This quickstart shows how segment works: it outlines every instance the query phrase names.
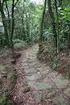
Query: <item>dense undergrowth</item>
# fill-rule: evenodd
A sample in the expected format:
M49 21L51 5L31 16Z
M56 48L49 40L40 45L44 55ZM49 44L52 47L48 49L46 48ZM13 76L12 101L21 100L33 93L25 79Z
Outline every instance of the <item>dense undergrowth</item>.
M42 43L41 50L39 50L37 57L40 61L44 62L49 65L51 66L49 67L53 68L51 69L57 71L63 75L64 75L64 77L69 79L70 77L70 70L69 72L70 68L70 54L67 53L65 49L65 51L62 51L56 55L54 48L52 45L53 44L48 43L50 44L46 43ZM51 48L52 48L52 49L51 50Z

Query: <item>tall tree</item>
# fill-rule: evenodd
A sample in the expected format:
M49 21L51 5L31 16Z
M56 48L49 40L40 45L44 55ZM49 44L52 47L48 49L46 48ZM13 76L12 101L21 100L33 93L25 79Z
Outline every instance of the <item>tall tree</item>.
M57 33L57 53L59 50L59 21L58 8L58 1L56 0L54 0L55 9L56 19L56 27L57 31L56 29Z
M15 0L12 0L12 7L11 20L11 32L10 37L11 47L13 58L14 56L14 49L13 40L14 28L14 24L15 26L14 21L14 10L15 4Z
M53 33L54 37L54 44L57 52L57 35L56 26L54 14L52 8L51 0L48 0L48 9L51 20L52 28Z
M42 44L43 40L43 33L44 21L45 16L46 6L47 0L45 0L44 3L44 9L43 10L41 23L40 32L39 45L39 52L41 52L43 45L42 47L43 42Z
M11 12L8 7L8 3L6 3L10 1L6 0L0 0L0 8L1 16L4 28L5 36L7 46L11 48L13 57L14 55L14 47L13 42L14 28L15 24L14 23L14 13L15 11L14 12L15 7L19 0L17 0L15 3L15 0L11 0L12 4L12 7L9 8L11 8ZM7 12L5 14L5 8L3 7L7 6L6 7ZM11 20L10 21L10 19L11 19Z
M5 38L7 46L9 47L9 37L7 28L7 24L6 17L4 11L4 0L2 1L0 0L0 9L2 20L4 28L5 34Z

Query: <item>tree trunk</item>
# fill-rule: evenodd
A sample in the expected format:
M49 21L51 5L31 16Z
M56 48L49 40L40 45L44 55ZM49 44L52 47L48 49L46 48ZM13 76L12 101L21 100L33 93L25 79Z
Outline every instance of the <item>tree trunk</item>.
M41 24L40 31L40 39L38 40L43 41L43 33L44 21L46 8L46 4L47 0L45 0L44 4L44 8L42 16Z
M11 16L12 20L11 25L11 32L10 41L12 53L13 59L15 55L14 54L14 47L13 40L14 28L14 0L12 0L12 12Z
M58 16L59 18L58 11L58 7L57 0L54 0L55 4L55 8L56 18L56 23L57 35L57 52L59 52L59 20Z
M26 33L27 31L26 35L27 33L26 39L27 37L27 43L29 43L29 42L30 38L29 40L30 36L30 25L29 20L30 22L29 18L29 14L27 12L26 15Z
M64 0L59 0L59 6L62 7L62 1Z
M41 23L40 32L39 45L39 53L41 53L43 49L43 41L44 37L43 39L43 33L44 21L46 8L46 4L47 0L45 0L44 5L44 7L42 17Z
M4 32L6 41L7 46L9 47L10 43L9 42L8 30L7 29L6 19L3 9L3 5L1 4L1 0L0 3L0 9L2 20L4 28Z
M56 50L56 54L57 52L57 34L56 27L54 14L52 10L51 4L51 0L48 0L48 8L49 14L51 18L52 29L54 36L54 43Z
M6 8L8 16L8 28L9 36L11 31L11 26L10 15L8 5L7 1L5 1Z

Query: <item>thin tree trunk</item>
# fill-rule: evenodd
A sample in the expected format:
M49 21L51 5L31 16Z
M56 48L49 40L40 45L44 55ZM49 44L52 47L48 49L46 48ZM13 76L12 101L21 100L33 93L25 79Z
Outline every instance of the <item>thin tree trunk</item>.
M44 5L44 7L42 17L41 23L40 32L39 45L39 53L41 53L43 49L43 41L44 37L43 39L43 33L44 21L46 8L46 4L47 0L45 0Z
M27 38L27 42L29 43L30 32L30 28L29 19L29 14L26 13L26 26Z
M5 36L7 46L9 47L10 43L9 45L9 39L8 32L7 28L6 19L3 9L3 3L2 5L0 0L0 9L2 20L4 28Z
M43 41L43 33L44 21L45 16L46 4L47 0L45 0L44 4L44 8L42 16L41 24L40 31L40 39L38 40Z
M10 36L11 29L10 25L11 27L10 15L8 6L7 1L5 1L6 9L7 9L8 19L8 24L9 34Z
M12 8L11 21L11 32L10 41L12 53L13 59L15 55L14 54L14 47L13 40L14 28L14 24L15 26L14 21L14 0L12 0Z
M48 0L48 8L49 14L51 18L52 29L54 36L54 43L56 50L56 54L57 52L57 34L56 27L54 14L52 10L51 4L51 0Z
M62 7L62 1L64 0L59 0L59 6Z
M57 34L57 52L59 52L59 22L58 13L58 9L57 0L54 0L55 4L55 8L56 16L56 22Z

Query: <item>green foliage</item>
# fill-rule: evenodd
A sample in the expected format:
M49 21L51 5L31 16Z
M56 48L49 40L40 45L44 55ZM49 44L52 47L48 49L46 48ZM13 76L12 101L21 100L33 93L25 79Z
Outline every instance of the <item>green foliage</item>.
M67 7L70 6L70 0L63 0L63 7Z
M53 70L57 70L58 68L59 66L60 68L61 63L60 65L60 61L56 56L54 57L53 58L51 63L51 67Z
M60 45L60 49L66 49L68 46L69 35L70 33L69 34L70 27L69 29L70 25L70 7L68 7L70 6L66 7L63 9L60 8L59 11L59 16L60 30L59 41Z
M66 21L70 21L70 7L65 7L67 8L63 8L65 9L60 11L62 12L60 13L62 17L61 18Z
M29 44L34 43L32 42L37 42L39 38L40 24L41 22L43 7L44 9L43 5L37 5L31 2L29 1L31 0L25 0L18 2L14 10L15 12L14 14L15 24L16 22L14 32L13 39L19 39L24 41ZM62 3L62 8L59 4L59 2L62 2L59 0L57 3L58 13L58 22L59 26L58 26L56 26L57 31L58 33L58 27L59 27L59 42L62 47L65 42L65 46L66 45L66 41L68 39L64 37L67 36L69 30L70 20L70 8L69 4L70 4L69 0L63 0ZM53 35L51 31L51 26L50 22L48 23L47 21L51 21L50 16L49 18L49 13L47 17L47 9L46 7L45 15L46 15L45 17L44 30L43 32L44 40L47 41L47 39L53 38L50 36L54 36ZM11 2L7 2L8 10L7 12L7 9L5 3L4 6L4 13L5 11L7 16L8 16L8 12L9 12L10 15L11 13L12 0L3 0L5 1L9 1ZM0 43L2 47L6 45L5 35L0 39ZM22 43L24 42L19 42L17 46L17 43L15 43L15 45L13 46L18 47L25 45L25 44ZM52 4L52 8L54 11L55 12L54 7L54 1L52 1L51 4ZM8 18L6 22L7 24L8 25L9 20ZM53 14L55 14L55 21L56 19L57 20L56 18L57 17L55 13ZM19 0L15 0L15 4L17 1ZM46 20L48 16L48 18L50 19ZM62 22L62 27L61 25ZM57 21L56 22L57 25ZM61 43L62 41L63 43ZM10 21L11 23L11 20Z
M4 96L0 96L0 105L13 105L13 103L7 98L9 97Z
M16 40L13 40L14 44L14 48L17 49L25 48L27 45L27 43L22 40L18 39L14 39Z
M15 38L18 38L24 41L26 41L26 43L30 44L32 41L32 43L37 41L35 40L38 40L39 36L40 22L42 10L43 9L42 6L38 6L34 4L27 1L24 2L23 0L22 5L21 4L21 3L17 6L17 10L15 11L17 11L15 15L15 19L16 25L15 24L16 32L15 30L16 34L15 32Z

